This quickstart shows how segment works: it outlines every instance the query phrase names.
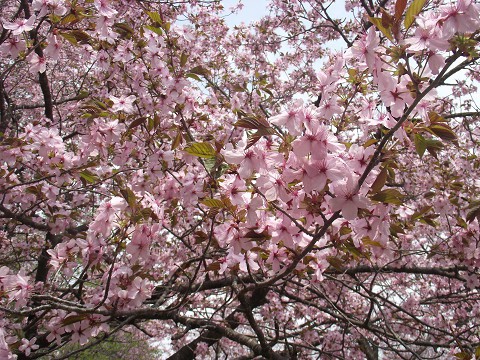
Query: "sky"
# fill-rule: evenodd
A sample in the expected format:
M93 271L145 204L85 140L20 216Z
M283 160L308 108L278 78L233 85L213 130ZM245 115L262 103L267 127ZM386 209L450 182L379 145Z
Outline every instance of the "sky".
M242 22L247 23L258 20L263 16L268 13L267 8L268 0L243 0L242 3L244 7L239 14L231 15L226 18L227 23L231 26L240 25ZM225 10L227 10L238 3L238 0L222 0Z

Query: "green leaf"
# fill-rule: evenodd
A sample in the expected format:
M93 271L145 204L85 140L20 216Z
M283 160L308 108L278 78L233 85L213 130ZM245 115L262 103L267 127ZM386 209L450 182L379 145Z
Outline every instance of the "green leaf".
M408 30L415 20L416 16L420 13L426 2L426 0L414 0L410 5L407 10L405 15L404 26Z
M86 182L91 183L95 183L98 179L98 177L88 170L83 170L85 171L80 172L80 177L86 181Z
M66 24L77 22L78 20L77 16L72 13L69 13L60 20L60 24L63 25L68 25Z
M431 124L440 122L444 123L447 121L442 116L437 113L433 111L431 111L428 113L428 117Z
M427 148L427 144L425 139L421 134L417 133L416 132L414 139L415 147L417 152L420 157L424 157L423 156Z
M210 198L206 198L199 202L202 204L212 208L223 208L225 205L222 200Z
M187 63L189 56L187 53L183 52L182 52L180 60L180 64L182 67Z
M477 346L476 350L475 348L475 357L478 359L480 359L480 346Z
M198 81L202 81L200 77L197 75L192 73L188 73L187 72L186 77L194 79Z
M206 142L195 142L197 143L192 143L184 149L185 151L191 155L203 158L209 158L214 157L216 156L216 152L212 145L210 143Z
M371 197L372 200L384 203L399 205L403 204L403 201L404 195L399 192L398 190L394 189L387 189L382 191L381 191L372 196Z
M384 26L383 27L382 20L383 19L379 18L369 17L370 22L376 26L389 40L393 42L394 40L391 31L391 29Z
M444 146L443 146L442 142L438 141L439 140L427 139L429 140L425 140L427 146L427 150L430 154L436 158L437 158L437 151L442 150Z
M441 123L435 123L428 127L428 130L441 139L446 141L453 142L457 140L457 137L455 133L447 124Z
M59 32L59 35L62 36L62 37L73 45L78 45L78 43L74 35L68 32Z
M147 14L152 21L158 23L158 24L162 24L162 19L159 13L158 12L154 12L148 11Z
M433 208L431 207L433 206L425 206L423 207L415 212L416 213L412 214L411 219L412 221L420 218L424 215Z
M123 197L131 208L136 208L137 203L135 194L133 192L131 189L125 188L126 189L121 189L120 192L121 193Z
M160 36L164 34L163 33L162 29L154 26L146 25L144 27L149 30L155 33Z

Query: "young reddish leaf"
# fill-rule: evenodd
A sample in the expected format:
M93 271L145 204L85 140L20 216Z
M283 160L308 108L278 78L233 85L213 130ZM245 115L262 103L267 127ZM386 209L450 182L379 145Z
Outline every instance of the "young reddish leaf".
M383 167L371 187L371 192L373 193L377 193L382 189L386 182L388 174L386 167Z
M181 131L179 130L176 135L172 143L172 150L176 149L183 141L183 137Z
M257 132L254 134L249 136L247 140L247 144L245 149L247 149L254 145L254 144L260 140L262 136L257 134L259 133Z
M270 125L265 119L252 116L245 116L238 120L234 125L240 127L251 129L263 129L270 128Z
M81 321L86 319L88 315L86 314L82 314L78 315L74 315L68 316L64 319L62 321L62 325L65 326L73 324Z
M432 206L425 206L423 207L415 212L416 213L412 214L411 219L412 221L418 219L424 215L432 209Z
M254 118L248 117L244 117L233 124L234 126L239 127L250 129L257 129L262 125Z
M398 21L402 16L407 4L407 0L397 0L395 4L395 19Z
M198 75L207 76L211 73L207 69L201 66L196 66L190 70L189 73L195 74Z
M216 153L215 149L213 147L210 143L206 142L195 142L197 143L192 143L187 146L184 150L191 155L203 158L208 158L215 157Z
M208 271L219 271L221 267L220 263L218 262L213 262L209 264L206 269Z
M382 15L381 20L382 26L386 28L390 28L394 22L394 17L389 14L385 9L381 8L380 10Z
M330 265L336 269L339 270L343 269L344 265L345 262L341 259L337 257L333 256L327 256L327 260Z
M137 127L142 124L146 121L147 121L147 119L146 117L143 117L136 119L129 124L128 130L130 130L136 127Z
M405 16L404 23L404 27L408 30L415 20L416 16L420 13L426 2L426 0L414 0L410 5L407 10Z
M69 33L75 38L77 42L83 44L87 44L91 38L87 33L81 30L71 30Z
M471 202L468 208L469 210L466 216L466 221L469 223L473 222L475 219L476 217L478 222L480 222L480 200L475 200Z

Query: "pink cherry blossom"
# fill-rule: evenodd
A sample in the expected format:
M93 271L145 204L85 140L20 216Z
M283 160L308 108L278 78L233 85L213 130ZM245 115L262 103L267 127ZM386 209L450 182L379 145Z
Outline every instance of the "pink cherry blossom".
M133 102L136 100L136 96L133 95L116 97L112 95L110 95L109 99L113 102L112 111L115 112L119 112L121 111L126 113L130 113L134 112Z
M26 356L29 356L31 352L37 350L39 347L40 346L35 344L36 340L36 337L34 337L29 340L24 338L20 341L22 341L22 343L19 348L20 351L24 352Z
M11 30L13 35L19 35L23 33L23 32L27 32L33 29L34 28L34 24L36 20L36 16L34 15L33 15L27 19L18 18L15 22L11 23L3 23L3 25L2 25L4 29Z
M356 180L353 176L349 176L346 180L342 182L338 182L333 185L333 194L336 196L330 200L330 205L333 211L341 211L343 217L348 220L352 220L356 218L358 213L358 209L368 207L368 203L367 199L363 196L357 193L356 184Z

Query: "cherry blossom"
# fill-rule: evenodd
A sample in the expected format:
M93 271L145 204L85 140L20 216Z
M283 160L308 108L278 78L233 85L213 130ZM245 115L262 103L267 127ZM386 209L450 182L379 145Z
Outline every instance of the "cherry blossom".
M34 15L33 15L27 19L18 18L15 22L11 23L3 23L3 28L12 31L12 35L19 35L23 33L23 32L27 32L33 29L34 28L34 24L36 20L36 16Z
M209 358L361 359L452 358L473 359L479 350L480 307L478 303L480 256L479 108L478 103L480 6L473 0L425 1L347 2L334 7L318 1L268 0L263 14L243 23L235 23L247 2L227 7L220 1L145 2L37 0L16 2L7 0L2 3L0 65L0 358L25 360L52 356L66 359L107 339L147 337L167 357L178 359ZM139 358L139 354L129 353L124 358Z
M136 96L133 95L117 97L110 95L110 99L113 103L112 110L113 112L117 112L122 111L126 113L132 113L134 110L133 103L136 99Z

